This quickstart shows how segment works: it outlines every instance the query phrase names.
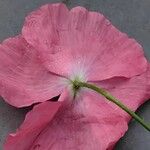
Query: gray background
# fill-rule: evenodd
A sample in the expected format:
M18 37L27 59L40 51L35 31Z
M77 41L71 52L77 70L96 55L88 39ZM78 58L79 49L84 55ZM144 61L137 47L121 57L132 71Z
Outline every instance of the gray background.
M71 8L72 7L79 5L86 7L87 9L94 10L98 11L102 13L117 27L122 31L127 33L129 36L133 37L144 47L147 58L150 58L150 0L70 0L66 0L67 6ZM59 2L59 0L0 0L0 41L3 41L4 39L17 34L20 33L25 17L28 13L37 8L43 4L50 2ZM141 127L139 124L134 121L132 121L129 126L129 130L121 140L117 143L115 150L150 150L150 133ZM27 108L21 109L17 109L7 104L1 99L0 102L0 150L2 150L2 144L6 135L14 130L20 125L24 118L25 114L28 110ZM150 122L150 100L138 109L137 113L145 118L145 120Z

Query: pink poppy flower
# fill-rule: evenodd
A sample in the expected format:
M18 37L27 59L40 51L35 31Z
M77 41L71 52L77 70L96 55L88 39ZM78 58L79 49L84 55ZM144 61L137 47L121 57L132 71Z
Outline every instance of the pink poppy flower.
M84 7L75 7L69 11L64 4L50 4L42 6L39 10L33 12L27 17L22 31L22 35L8 39L0 45L1 64L0 65L0 94L9 104L18 107L28 106L32 104L42 102L34 107L33 110L28 113L23 123L17 132L9 135L4 146L4 150L95 150L112 150L115 144L124 134L127 130L130 116L118 107L90 89L82 88L78 90L75 98L73 97L74 91L70 80L78 80L93 83L106 89L130 108L135 110L150 97L149 91L150 87L150 79L149 64L144 56L142 47L133 39L128 38L128 36L117 30L104 16L99 13L87 11ZM51 98L61 95L57 102L47 101Z

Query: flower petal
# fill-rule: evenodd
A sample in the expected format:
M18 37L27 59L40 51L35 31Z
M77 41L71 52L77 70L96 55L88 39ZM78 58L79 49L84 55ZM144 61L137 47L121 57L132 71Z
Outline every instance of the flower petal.
M20 150L28 149L33 150L38 149L45 150L49 149L54 150L60 150L60 149L71 150L77 149L82 150L103 150L112 147L123 135L127 129L127 123L124 118L117 113L104 101L102 97L95 93L88 90L82 90L80 95L78 95L78 98L74 100L72 104L69 103L61 108L54 117L44 130L38 134L34 141L34 143L32 139L32 145L30 148L26 147L25 142L30 142L26 138L34 136L34 132L32 132L32 128L27 128L33 133L30 135L26 134L26 127L19 130L18 134L24 136L18 138L11 136L6 145L4 150L16 150L16 146ZM40 111L46 108L41 109L41 104L37 107ZM38 114L39 120L41 120L43 116ZM51 109L47 109L47 114L48 114ZM34 131L39 131L37 127ZM34 127L34 120L32 124ZM65 99L68 100L68 97ZM31 113L30 115L32 115L32 111ZM70 99L71 101L71 96Z
M63 147L66 150L72 150L76 149L83 150L103 150L112 147L112 145L118 141L124 134L124 133L127 129L127 124L123 118L119 115L103 101L103 98L96 94L91 92L87 93L87 91L85 91L85 92L78 100L77 98L75 103L69 107L65 108L65 110L57 114L55 118L39 136L34 142L32 147L31 150L33 150L36 145L41 145L38 147L42 150L52 149L53 150L59 150Z
M107 89L110 93L121 101L127 106L134 111L142 104L150 98L150 66L149 64L148 70L144 73L139 76L132 77L131 79L121 78L115 78L107 80L102 81L98 83L96 83L105 89ZM125 112L117 106L114 104L108 101L107 101L112 107L114 109L121 115L122 114L129 120L131 117Z
M45 69L37 55L37 53L28 43L27 45L26 41L20 36L17 37L8 39L3 42L0 46L0 79L0 95L10 104L19 107L30 105L34 103L41 102L45 101L51 98L60 94L63 88L61 84L61 80L62 78L51 73Z
M51 149L58 150L62 148L62 147L66 150L77 149L81 150L85 149L88 150L99 150L112 149L117 141L123 136L127 129L127 123L129 120L129 116L124 112L116 106L109 102L103 97L93 91L86 89L81 89L76 98L71 104L66 105L59 110L53 119L37 136L30 148L30 150L38 149L44 150ZM139 76L134 77L130 79L122 78L115 78L96 83L99 85L110 91L113 95L119 98L127 105L134 110L147 99L150 97L149 91L150 89L150 68L146 72ZM71 102L71 97L65 93L62 97L63 101L70 99ZM13 136L9 142L11 148L11 141L14 137L14 143L17 139ZM20 129L20 134L24 135L25 130ZM13 149L4 149L7 150L16 150L12 148ZM19 150L24 150L24 147L21 148ZM20 140L19 143L24 142Z
M90 81L94 81L106 79L117 76L130 77L140 74L145 71L147 66L147 62L144 56L142 47L133 39L128 38L126 34L122 33L111 24L104 16L99 13L93 12L88 12L85 8L81 7L75 7L69 11L64 4L53 4L45 5L38 10L31 13L26 19L25 24L23 28L22 33L25 39L40 52L42 58L47 68L51 71L55 73L60 74L67 77L74 76L82 75Z
M48 124L58 110L61 105L62 102L53 102L47 101L49 102L44 102L40 104L35 106L32 111L29 112L26 116L25 120L21 126L17 131L15 134L10 134L8 137L4 146L4 150L29 150L30 147L36 138L40 133Z

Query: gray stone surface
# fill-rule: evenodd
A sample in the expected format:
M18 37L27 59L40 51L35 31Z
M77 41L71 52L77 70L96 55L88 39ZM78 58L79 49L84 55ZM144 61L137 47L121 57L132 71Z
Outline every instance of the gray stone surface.
M130 36L134 38L144 47L147 58L150 58L150 4L150 0L68 0L67 4L69 8L79 5L84 6L89 9L98 11L102 13L116 26L122 31L127 33ZM43 4L50 2L57 2L60 0L0 0L0 41L1 41L8 37L13 36L20 33L24 20L24 17L31 11L37 8ZM117 143L115 150L150 150L150 133L143 129L139 124L134 121L132 121L129 126L129 130L121 140ZM7 134L14 131L22 122L25 115L28 110L24 108L25 109L17 109L7 104L1 99L0 102L0 150L2 150L2 144ZM137 112L146 119L144 120L150 121L150 101L142 106Z

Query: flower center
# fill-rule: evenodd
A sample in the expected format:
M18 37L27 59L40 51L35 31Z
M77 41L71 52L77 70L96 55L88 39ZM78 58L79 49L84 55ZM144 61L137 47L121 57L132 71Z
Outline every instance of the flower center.
M74 79L70 79L70 84L71 82L70 86L71 84L71 90L73 93L73 97L75 98L76 97L78 92L79 92L81 87L80 87L79 83L82 82L84 82L83 78L81 78L78 76L77 75Z
M73 91L78 91L80 88L79 84L78 84L80 80L76 79L75 79L72 84L73 84Z

